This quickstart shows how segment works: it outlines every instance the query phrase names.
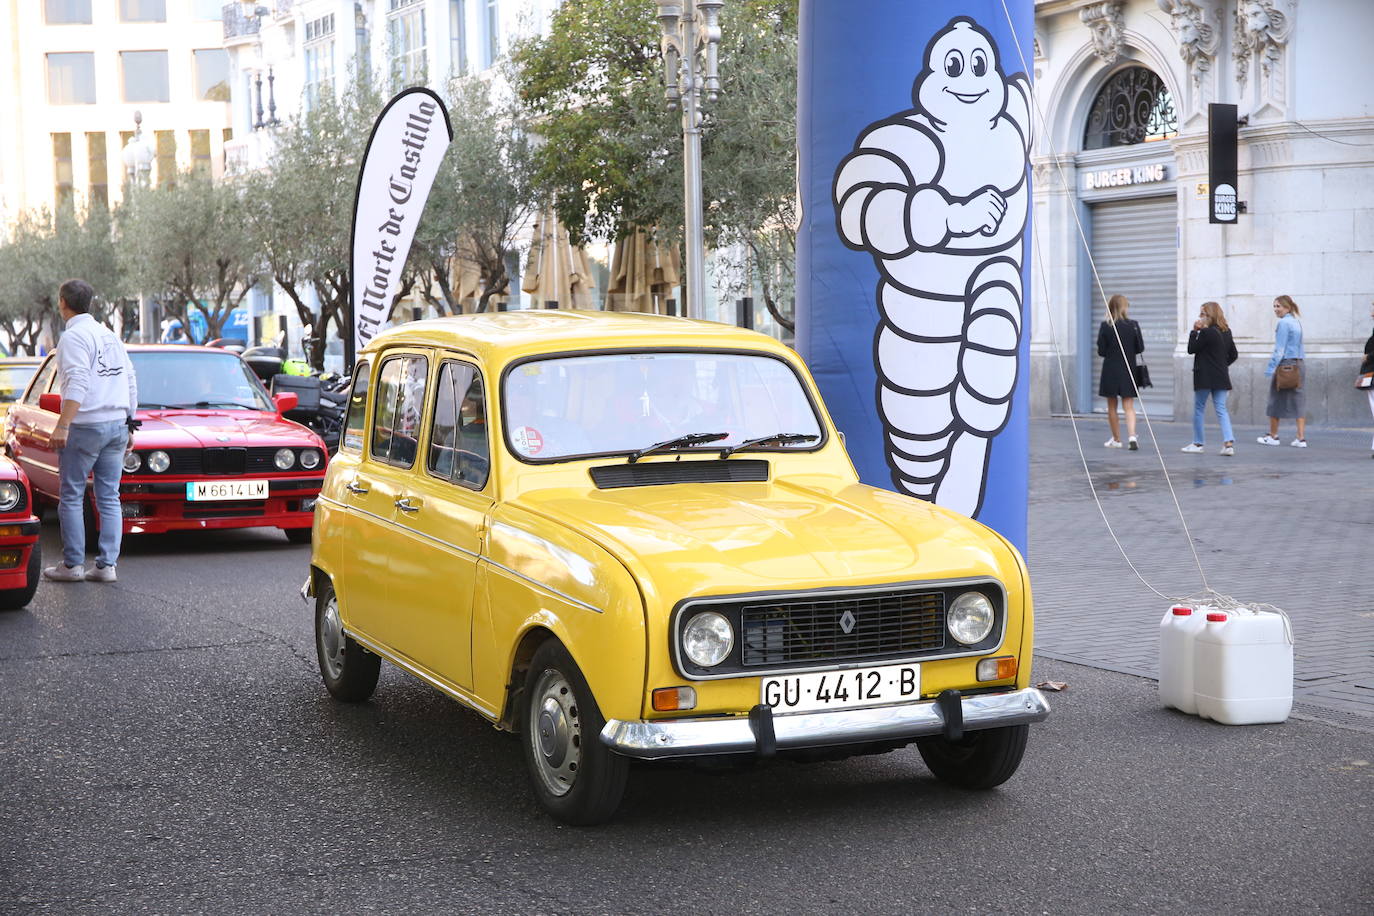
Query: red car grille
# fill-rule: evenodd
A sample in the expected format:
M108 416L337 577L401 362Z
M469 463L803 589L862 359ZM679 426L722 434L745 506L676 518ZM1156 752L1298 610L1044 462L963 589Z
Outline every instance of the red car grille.
M232 475L249 473L257 474L275 471L274 458L277 447L209 447L201 449L175 449L167 451L171 460L170 473L184 475Z

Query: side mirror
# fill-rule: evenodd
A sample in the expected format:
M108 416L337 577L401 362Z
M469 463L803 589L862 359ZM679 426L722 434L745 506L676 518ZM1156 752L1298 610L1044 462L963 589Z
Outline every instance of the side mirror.
M297 393L293 392L282 392L273 395L273 399L279 413L284 413L296 408L299 402L299 397Z
M60 414L61 410L61 394L53 393L40 394L39 403L40 409L53 413Z

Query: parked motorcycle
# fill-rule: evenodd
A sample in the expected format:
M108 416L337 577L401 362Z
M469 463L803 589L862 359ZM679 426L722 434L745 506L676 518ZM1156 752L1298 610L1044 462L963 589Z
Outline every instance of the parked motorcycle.
M253 347L243 353L243 357L255 374L267 384L272 394L289 391L298 395L297 407L283 413L284 417L300 423L314 430L324 441L330 457L335 454L339 446L349 394L350 382L348 378L332 373L293 374L283 371L288 362L285 352L281 347Z

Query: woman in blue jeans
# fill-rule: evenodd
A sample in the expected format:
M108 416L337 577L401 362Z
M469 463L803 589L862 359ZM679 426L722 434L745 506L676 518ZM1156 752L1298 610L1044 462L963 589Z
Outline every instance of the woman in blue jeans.
M1238 354L1221 306L1216 302L1210 301L1203 304L1189 336L1187 350L1194 355L1193 381L1195 393L1193 423L1193 442L1181 450L1188 453L1200 453L1204 451L1204 418L1207 399L1211 397L1224 440L1219 454L1226 456L1234 456L1234 437L1227 406L1227 398L1232 387L1228 367L1236 361Z

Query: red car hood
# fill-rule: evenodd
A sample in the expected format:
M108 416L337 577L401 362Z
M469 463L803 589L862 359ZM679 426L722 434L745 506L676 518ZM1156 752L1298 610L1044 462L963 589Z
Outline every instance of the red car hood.
M158 411L143 410L137 414L143 425L135 434L135 446L142 449L159 448L230 447L304 445L322 446L315 435L305 427L269 412L197 410Z

